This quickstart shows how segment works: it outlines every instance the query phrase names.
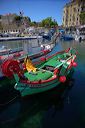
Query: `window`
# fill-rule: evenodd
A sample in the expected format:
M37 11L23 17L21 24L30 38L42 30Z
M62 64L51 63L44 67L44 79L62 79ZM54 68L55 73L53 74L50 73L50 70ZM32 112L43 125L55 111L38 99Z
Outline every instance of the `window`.
M76 12L76 8L72 9L75 11L73 12Z
M81 9L83 12L83 7Z

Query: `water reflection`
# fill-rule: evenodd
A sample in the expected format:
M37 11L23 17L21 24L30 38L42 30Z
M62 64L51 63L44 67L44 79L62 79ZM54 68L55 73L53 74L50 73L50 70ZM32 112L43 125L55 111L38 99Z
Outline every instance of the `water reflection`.
M43 119L49 118L48 114L49 115L53 118L56 116L56 112L58 111L62 111L64 107L64 101L68 96L68 92L70 91L74 84L74 79L70 78L65 84L61 84L57 87L52 90L51 90L47 92L31 96L27 97L23 99L19 98L19 97L10 104L4 108L1 112L0 116L0 120L2 128L13 128L17 127L24 128L28 128L29 125L29 128L40 128L42 124L43 127ZM69 101L68 102L69 104Z
M63 85L59 86L59 87L48 92L46 92L42 94L32 96L25 99L21 100L21 98L18 98L17 101L15 99L12 104L8 105L5 109L0 112L0 128L49 128L63 128L61 127L70 128L85 128L85 41L82 41L81 43L73 41L68 42L62 41L63 42L58 42L50 54L55 53L55 51L58 51L63 50L69 47L71 47L76 48L76 49L78 52L77 58L78 66L75 70L74 74L73 75L73 79L70 81L66 81L68 82ZM11 118L11 122L10 120Z

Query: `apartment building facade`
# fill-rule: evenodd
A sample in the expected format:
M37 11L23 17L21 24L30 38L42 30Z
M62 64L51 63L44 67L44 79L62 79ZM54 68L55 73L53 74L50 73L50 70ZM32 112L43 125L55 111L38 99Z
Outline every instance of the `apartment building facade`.
M71 27L74 26L72 27L76 26L74 27L81 25L80 18L80 16L81 12L85 12L85 0L72 0L72 1L68 3L64 6L63 13L63 26L66 27Z

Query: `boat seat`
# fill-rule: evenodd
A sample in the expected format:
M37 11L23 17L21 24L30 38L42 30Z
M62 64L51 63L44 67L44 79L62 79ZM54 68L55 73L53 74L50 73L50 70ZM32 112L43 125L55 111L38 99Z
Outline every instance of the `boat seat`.
M45 65L42 69L53 72L55 67L47 65Z
M60 59L60 62L64 62L63 63L67 61L64 59Z

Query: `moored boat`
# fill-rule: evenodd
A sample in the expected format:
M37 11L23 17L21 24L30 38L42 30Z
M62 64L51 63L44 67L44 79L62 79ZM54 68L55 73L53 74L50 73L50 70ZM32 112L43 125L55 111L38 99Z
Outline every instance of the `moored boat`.
M6 46L2 46L0 49L0 56L3 55L8 54L11 50L12 49L7 49L7 47Z
M4 55L0 56L0 77L1 79L4 75L1 70L1 65L5 60L10 59L15 59L21 63L23 62L25 57L28 55L31 60L36 59L47 54L51 51L49 49L45 49L35 54L29 54L31 55L24 53L26 52L22 51L11 54ZM34 61L36 62L37 60Z
M26 57L24 61L24 65L20 66L18 61L16 60L6 60L2 65L2 71L4 75L11 78L11 79L14 78L16 82L15 86L14 87L15 89L20 91L22 97L29 95L30 95L43 92L51 89L57 86L61 83L64 83L66 81L67 77L73 68L77 66L77 63L75 62L76 56L76 50L74 49L70 49L69 47L69 49L55 54L47 58L41 58L40 62L37 62L35 66L29 58L30 57Z
M66 41L74 40L74 37L70 34L65 34L61 36L61 40L62 39Z

